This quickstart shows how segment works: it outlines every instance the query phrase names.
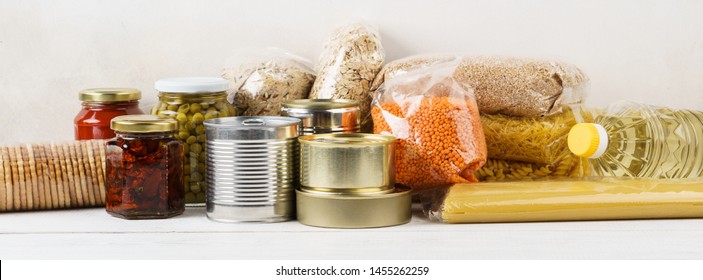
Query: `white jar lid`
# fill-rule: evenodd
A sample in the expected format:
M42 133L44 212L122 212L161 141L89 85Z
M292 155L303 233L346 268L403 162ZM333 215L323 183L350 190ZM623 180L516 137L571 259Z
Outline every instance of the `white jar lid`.
M215 92L220 92L228 90L228 81L222 78L216 77L179 77L177 78L167 78L158 80L155 84L155 89L160 92L181 93L192 93Z

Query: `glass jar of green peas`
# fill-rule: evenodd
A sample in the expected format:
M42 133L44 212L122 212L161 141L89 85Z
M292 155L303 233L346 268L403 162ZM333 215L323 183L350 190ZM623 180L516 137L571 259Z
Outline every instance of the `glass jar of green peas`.
M226 100L228 85L226 80L214 77L185 77L161 79L155 83L155 87L159 92L159 102L151 109L151 114L172 117L178 121L178 130L175 137L184 142L184 177L185 201L187 206L204 206L206 196L207 150L207 141L203 121L208 119L232 116L236 116L236 109Z

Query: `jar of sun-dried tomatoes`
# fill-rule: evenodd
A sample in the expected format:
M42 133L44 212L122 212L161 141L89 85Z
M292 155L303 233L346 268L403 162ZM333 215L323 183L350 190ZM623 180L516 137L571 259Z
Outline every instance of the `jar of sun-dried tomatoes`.
M127 115L114 118L111 122L111 128L116 132L116 137L107 142L106 157L106 209L108 213L114 216L127 219L143 219L166 218L178 215L184 212L185 207L183 177L183 144L173 136L178 128L177 121L172 118L149 115Z

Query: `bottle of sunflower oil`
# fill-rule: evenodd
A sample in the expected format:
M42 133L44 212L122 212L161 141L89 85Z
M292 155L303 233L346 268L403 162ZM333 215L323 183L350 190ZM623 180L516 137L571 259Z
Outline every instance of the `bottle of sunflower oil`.
M690 110L677 110L629 102L620 102L610 106L606 111L595 119L595 123L583 123L573 126L568 136L568 147L575 155L587 158L593 169L594 175L603 176L615 176L661 178L684 178L703 177L703 112Z

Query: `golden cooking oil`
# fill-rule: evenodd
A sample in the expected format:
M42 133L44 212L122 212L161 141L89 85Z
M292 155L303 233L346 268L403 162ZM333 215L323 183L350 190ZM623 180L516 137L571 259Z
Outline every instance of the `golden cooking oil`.
M595 175L662 178L690 178L703 176L703 112L690 110L675 110L667 108L660 108L639 104L628 103L616 105L614 110L596 118L595 122L601 125L607 131L608 143L604 153L599 157L589 159Z

